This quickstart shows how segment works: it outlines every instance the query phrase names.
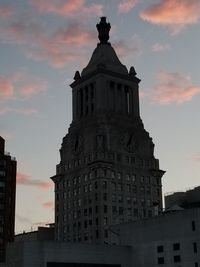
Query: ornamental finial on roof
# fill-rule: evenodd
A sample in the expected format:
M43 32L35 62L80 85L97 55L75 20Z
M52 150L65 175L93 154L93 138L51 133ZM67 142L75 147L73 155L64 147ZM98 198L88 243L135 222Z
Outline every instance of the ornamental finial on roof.
M106 17L101 17L101 19L100 24L99 22L96 26L98 31L98 37L100 41L100 44L110 44L108 43L109 37L109 32L111 28L111 27L110 23L107 23L106 21Z

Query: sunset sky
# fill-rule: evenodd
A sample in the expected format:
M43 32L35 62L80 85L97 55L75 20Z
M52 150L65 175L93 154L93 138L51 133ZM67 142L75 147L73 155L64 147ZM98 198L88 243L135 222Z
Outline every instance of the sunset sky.
M185 190L200 185L200 54L200 0L194 0L35 0L0 0L0 134L6 141L6 150L16 157L18 164L16 218L16 232L33 229L39 225L54 221L54 192L53 184L49 178L55 174L56 164L60 162L59 151L62 139L66 133L72 119L71 90L69 84L73 81L74 73L86 66L98 41L96 27L100 16L106 16L111 25L110 41L117 53L122 63L128 67L135 66L137 77L141 79L140 88L140 109L145 128L150 134L155 144L155 155L160 161L160 167L167 172L163 178L163 194L179 190Z

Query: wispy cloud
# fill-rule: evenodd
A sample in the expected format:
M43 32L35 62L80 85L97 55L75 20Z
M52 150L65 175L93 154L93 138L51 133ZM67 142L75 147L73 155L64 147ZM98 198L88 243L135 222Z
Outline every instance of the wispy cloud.
M47 82L37 77L35 77L28 75L24 73L15 73L17 74L5 75L0 75L0 100L9 100L20 95L21 96L26 97L30 97L33 95L39 94L40 93L46 91L47 87Z
M140 0L122 0L118 5L118 12L121 13L127 13L131 11L136 5L139 1Z
M52 183L50 182L45 182L37 179L33 179L33 178L25 174L18 172L17 175L17 185L20 185L31 186L41 190L47 190L51 188L52 188Z
M158 76L159 82L155 87L151 93L153 102L164 105L173 103L177 104L181 104L185 102L191 101L194 96L200 93L200 87L195 86L191 84L191 79L189 76L185 76L179 73L170 73L162 71Z
M0 4L0 18L7 18L11 16L12 14L13 16L14 11L13 7L11 5L7 4Z
M26 19L21 18L10 22L2 28L0 25L0 31L1 35L0 39L4 42L8 42L14 45L20 45L19 47L26 56L36 61L45 61L51 66L57 68L63 68L67 64L74 61L82 61L85 56L85 51L89 46L94 45L94 41L96 40L96 32L94 31L86 30L82 24L77 22L69 23L67 27L62 29L62 28L50 31L40 25L34 20L30 19L27 23ZM33 41L37 39L37 42Z
M8 113L13 113L25 115L27 116L35 114L38 114L38 110L31 108L16 108L4 107L0 107L0 115L4 115Z
M1 75L0 76L0 99L11 99L9 98L13 97L14 92L14 88L12 84L9 79L8 79L5 77Z
M152 45L152 51L155 52L160 52L168 50L170 50L170 46L171 45L167 44L156 43Z
M173 34L176 34L186 27L186 26L198 23L200 19L200 1L198 0L159 0L161 1L157 4L153 4L150 6L145 10L140 13L140 17L144 20L150 23L169 27L172 31Z
M136 35L135 34L132 38L130 43L129 43L123 41L119 41L114 43L113 46L115 49L119 58L128 56L129 58L131 54L132 55L141 55L142 53L142 46L140 38Z
M52 201L49 201L42 203L43 207L47 209L53 209L54 207L54 202Z
M93 3L89 5L86 5L86 1L84 0L58 0L60 1L54 0L29 0L29 3L35 7L40 13L48 13L60 16L69 17L73 17L78 15L81 16L102 16L103 12L103 7L101 4L97 4Z

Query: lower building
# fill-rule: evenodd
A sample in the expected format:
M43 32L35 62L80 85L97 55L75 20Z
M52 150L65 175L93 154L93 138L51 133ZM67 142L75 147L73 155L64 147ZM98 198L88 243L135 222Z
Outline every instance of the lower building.
M121 234L119 234L121 245L128 245L132 247L133 254L135 257L135 263L137 267L154 267L158 266L173 267L196 267L200 266L200 208L192 208L189 209L164 213L160 216L158 216L133 223L129 223L120 225L113 230Z
M184 192L175 192L171 194L165 196L165 207L167 210L174 209L174 207L179 207L185 209L191 208L194 207L200 207L200 186L191 189Z
M7 255L7 267L30 267L34 266L59 267L150 267L200 267L200 255L199 251L200 241L200 208L189 209L164 213L161 215L139 221L131 222L113 226L110 230L118 241L119 245L108 245L64 242L46 241L36 241L29 240L16 242L9 245Z
M131 263L131 247L127 246L94 245L94 244L73 243L49 241L20 241L12 244L8 247L7 262L6 267L37 267L41 266L50 267L114 267L127 267L134 266Z
M15 203L16 181L16 160L10 156L10 154L5 152L5 141L0 135L0 264L5 261L6 247L7 243L14 241L14 232L15 212Z

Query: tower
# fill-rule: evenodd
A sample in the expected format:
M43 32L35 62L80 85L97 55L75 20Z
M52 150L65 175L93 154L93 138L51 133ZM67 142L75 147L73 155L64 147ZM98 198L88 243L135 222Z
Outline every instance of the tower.
M0 262L5 262L6 247L6 243L14 241L14 236L15 216L15 203L16 181L16 160L11 157L10 155L5 153L5 141L0 135Z
M159 162L154 156L154 145L149 133L145 130L140 116L138 86L140 81L136 76L135 68L131 67L129 73L125 66L120 62L113 48L109 42L109 36L110 24L106 22L106 18L102 17L100 22L97 26L100 41L97 45L87 66L82 70L81 74L77 71L74 77L74 81L71 85L73 98L73 118L68 132L63 140L60 152L60 162L57 166L56 175L51 178L55 184L55 214L56 238L62 241L104 243L114 243L114 234L109 226L116 224L146 218L154 215L157 207L158 213L162 208L162 193L161 178L164 172L159 169Z

